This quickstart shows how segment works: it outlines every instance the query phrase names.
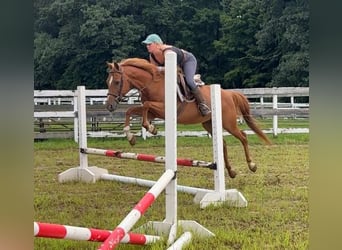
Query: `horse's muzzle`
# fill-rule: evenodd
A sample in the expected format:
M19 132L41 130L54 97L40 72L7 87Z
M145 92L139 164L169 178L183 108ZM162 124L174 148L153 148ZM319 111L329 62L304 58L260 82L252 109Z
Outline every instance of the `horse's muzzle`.
M117 107L117 103L115 102L112 104L108 102L106 102L106 109L110 112L111 112L115 111Z

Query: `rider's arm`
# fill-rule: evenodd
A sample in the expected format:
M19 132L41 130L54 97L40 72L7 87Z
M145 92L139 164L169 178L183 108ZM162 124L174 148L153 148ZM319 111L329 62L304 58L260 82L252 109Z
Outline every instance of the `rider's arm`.
M160 65L153 57L151 53L149 57L150 59L150 63L151 63L157 66L158 71L160 71L160 72L165 70L165 67L161 66L158 65Z
M152 56L152 53L151 55L150 53L149 58L150 63L155 64L153 65L158 65L158 63L156 62Z

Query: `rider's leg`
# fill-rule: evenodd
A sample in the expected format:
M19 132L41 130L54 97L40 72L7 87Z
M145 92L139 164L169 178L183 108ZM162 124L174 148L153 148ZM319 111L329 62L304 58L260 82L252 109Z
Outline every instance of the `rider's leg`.
M186 81L187 84L194 96L198 105L198 107L203 117L211 113L211 111L204 98L201 92L200 88L194 81L194 76L196 72L197 63L195 58L194 57L189 60L186 61L183 66L183 69Z
M196 86L195 88L191 90L194 95L195 98L198 104L199 109L203 117L211 113L211 111L204 98L202 94L199 86Z

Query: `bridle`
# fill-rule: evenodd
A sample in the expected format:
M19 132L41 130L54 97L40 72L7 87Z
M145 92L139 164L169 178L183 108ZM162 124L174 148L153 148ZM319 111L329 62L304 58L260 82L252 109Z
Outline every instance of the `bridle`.
M107 96L113 96L115 101L117 104L123 99L122 95L122 91L124 80L124 76L123 71L119 69L119 70L113 68L108 72L111 74L117 73L121 75L121 78L119 84L119 94L110 93L109 91L109 87L108 86L108 91ZM146 86L138 90L141 92L143 92L143 90L147 88L147 86ZM145 69L134 65L129 65L143 70ZM152 76L153 78L153 75L154 74L150 73Z
M113 96L116 103L118 103L122 100L122 96L123 80L123 72L119 70L112 70L108 72L111 74L117 73L121 75L121 77L119 85L119 93L118 95L113 93L110 93L109 91L109 87L108 90L107 96ZM112 84L111 81L110 84Z

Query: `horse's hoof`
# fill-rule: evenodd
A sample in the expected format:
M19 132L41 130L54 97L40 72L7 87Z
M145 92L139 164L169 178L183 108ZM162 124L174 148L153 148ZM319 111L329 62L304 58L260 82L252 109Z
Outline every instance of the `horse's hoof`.
M130 145L133 146L136 144L136 138L134 135L129 141Z
M157 135L158 130L157 129L155 126L153 130L152 129L152 134L155 135Z
M237 174L234 170L230 170L229 172L229 176L232 178L235 178Z
M250 164L249 162L249 168L252 172L256 172L257 168L257 165L255 163L251 162Z
M156 135L157 133L158 132L156 127L152 125L151 124L149 131L151 134Z

